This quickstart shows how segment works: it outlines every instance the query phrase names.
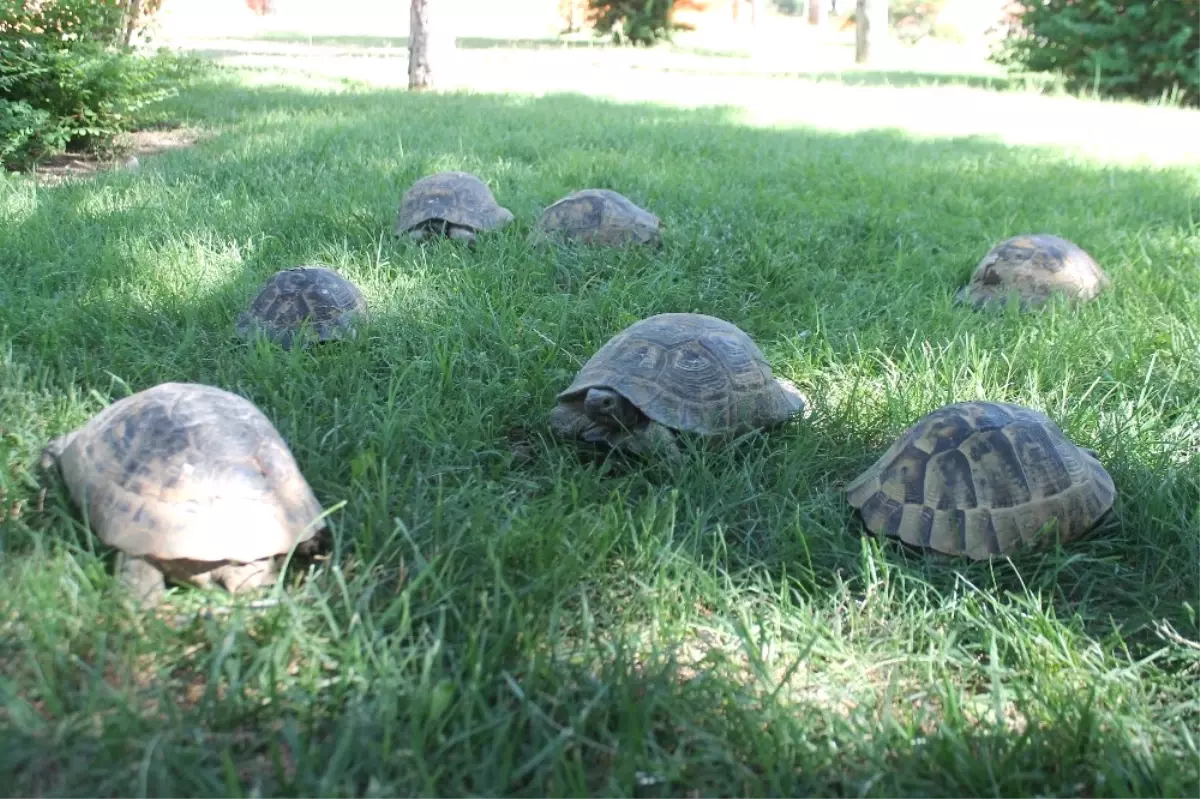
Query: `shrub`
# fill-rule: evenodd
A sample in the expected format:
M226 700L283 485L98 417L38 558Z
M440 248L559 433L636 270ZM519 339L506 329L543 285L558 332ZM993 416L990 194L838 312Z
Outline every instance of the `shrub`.
M889 26L897 39L907 44L913 44L925 37L935 35L937 18L945 3L945 0L890 0Z
M1014 10L1019 21L991 54L993 60L1015 71L1059 73L1071 90L1091 89L1103 95L1151 100L1171 94L1188 106L1200 104L1200 66L1196 57L1200 48L1200 0L1140 0L1134 3L1117 0L1014 0Z
M64 127L53 120L49 111L33 107L23 101L0 100L0 163L16 163L35 157L48 148L54 150L65 148L70 134Z
M196 62L162 51L151 57L137 55L121 42L132 35L133 27L123 0L0 0L0 159L6 165L25 165L67 149L87 149L111 140L114 135L133 126L138 111L174 93L173 85L195 69ZM152 0L139 5L154 8L160 0Z
M616 44L650 45L660 41L670 41L673 31L691 29L689 25L677 22L672 17L677 0L589 0L589 22L597 33L610 35Z

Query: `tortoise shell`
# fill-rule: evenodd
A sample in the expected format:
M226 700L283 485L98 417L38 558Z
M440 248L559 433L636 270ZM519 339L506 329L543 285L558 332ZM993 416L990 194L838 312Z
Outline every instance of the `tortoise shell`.
M592 388L606 388L619 393L650 419L672 429L707 435L733 434L781 423L806 407L802 395L787 382L775 377L762 352L748 335L733 324L715 317L692 313L663 313L638 321L613 337L585 363L569 387L556 396L559 403L578 402Z
M482 180L473 174L457 171L444 171L418 179L403 195L395 227L396 236L423 226L443 227L453 225L476 231L484 231L502 227L514 220L513 213L499 205L492 192Z
M980 559L1011 552L1031 543L1044 524L1057 518L1061 541L1073 540L1089 529L1111 508L1115 495L1114 483L1094 452L1077 446L1043 413L1017 405L997 402L961 402L940 407L914 424L871 466L847 487L848 502L859 510L869 531L948 554Z
M247 310L239 315L236 325L237 335L248 339L261 332L285 349L289 349L299 341L303 347L311 343L309 337L300 337L306 323L318 343L355 335L354 325L368 317L367 303L361 292L354 284L331 269L321 266L300 266L279 271L268 279Z
M1088 301L1096 297L1110 282L1110 278L1089 254L1071 241L1049 234L1032 234L1010 238L993 247L977 265L967 285L963 286L956 295L956 302L973 304L976 308L1003 305L1011 292L1015 292L1022 309L1030 309L1042 305L1055 293L1061 293L1071 300Z
M661 247L661 221L656 215L638 206L619 193L606 189L586 189L572 193L544 209L534 231L535 239L556 237L588 244L619 248L634 244Z
M73 501L84 509L91 527L103 542L131 556L165 560L249 562L287 552L294 545L308 540L325 528L321 507L285 442L265 415L248 400L210 385L166 382L114 402L81 427L47 444L43 463L57 462Z

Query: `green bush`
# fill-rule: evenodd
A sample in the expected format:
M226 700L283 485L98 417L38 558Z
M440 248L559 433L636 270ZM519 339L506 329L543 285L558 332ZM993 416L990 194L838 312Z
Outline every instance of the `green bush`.
M610 35L616 44L650 45L660 41L670 41L673 31L690 29L690 27L672 20L672 15L677 0L589 0L589 21L597 33Z
M1015 71L1045 72L1060 74L1068 88L1074 90L1090 89L1103 95L1151 100L1170 95L1187 105L1200 105L1200 0L1142 0L1133 3L1116 0L1014 0L1014 10L1019 22L993 52L993 60Z
M142 56L120 43L126 37L128 21L123 1L111 0L0 0L0 161L9 166L23 166L68 149L88 149L110 141L114 135L135 125L138 111L173 94L174 86L194 70L196 62L162 51L152 56Z
M27 160L48 148L55 150L65 148L69 138L69 132L61 125L55 123L50 112L44 109L34 108L24 101L0 100L0 163L16 163Z
M921 39L930 36L936 36L939 32L937 26L937 19L945 4L945 0L891 0L889 7L889 25L896 39L907 44L914 44Z

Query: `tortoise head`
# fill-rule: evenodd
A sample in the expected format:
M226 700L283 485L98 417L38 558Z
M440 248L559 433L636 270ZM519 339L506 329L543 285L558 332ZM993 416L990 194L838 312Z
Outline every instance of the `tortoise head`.
M590 388L584 398L584 410L588 417L600 427L632 430L644 417L640 410L626 398L617 392L607 388Z

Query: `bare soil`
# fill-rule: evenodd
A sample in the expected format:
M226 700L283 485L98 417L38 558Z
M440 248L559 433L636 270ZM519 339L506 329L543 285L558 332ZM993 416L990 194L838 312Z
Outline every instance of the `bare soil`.
M194 145L198 136L197 131L184 128L152 129L135 131L119 135L107 151L95 153L66 153L52 157L26 171L41 185L56 185L73 178L85 178L110 169L139 169L141 158L169 150Z

